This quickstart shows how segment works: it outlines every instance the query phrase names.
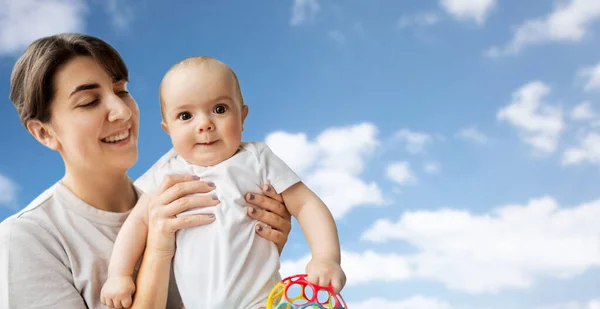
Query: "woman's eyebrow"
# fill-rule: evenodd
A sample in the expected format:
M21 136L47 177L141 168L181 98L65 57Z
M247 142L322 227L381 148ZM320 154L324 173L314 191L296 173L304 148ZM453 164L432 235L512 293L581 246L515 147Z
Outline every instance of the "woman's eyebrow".
M71 93L69 96L69 98L78 92L92 89L96 89L100 87L98 83L92 83L88 84L83 84L76 87L75 88Z

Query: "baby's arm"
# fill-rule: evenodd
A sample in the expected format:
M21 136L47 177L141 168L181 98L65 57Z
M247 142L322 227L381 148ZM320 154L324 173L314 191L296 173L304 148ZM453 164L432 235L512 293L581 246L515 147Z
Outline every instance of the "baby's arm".
M328 208L316 194L312 191L302 182L299 182L294 185L283 192L282 195L284 202L290 213L297 219L306 238L311 248L312 254L312 260L307 266L308 280L319 285L327 286L331 283L336 293L340 291L345 284L346 279L345 275L340 266L341 258L340 247L336 225L332 215Z
M148 229L148 207L149 199L147 195L143 194L120 229L114 244L108 270L108 278L101 291L102 303L107 306L115 308L127 308L131 306L132 302L132 296L135 291L135 284L132 278L135 266L141 257L145 248L146 240Z

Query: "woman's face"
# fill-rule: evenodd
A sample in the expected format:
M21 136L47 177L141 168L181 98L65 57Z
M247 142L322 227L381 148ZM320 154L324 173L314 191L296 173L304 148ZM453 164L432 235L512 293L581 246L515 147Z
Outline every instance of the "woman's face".
M137 146L139 111L136 103L127 90L125 81L114 81L110 75L91 57L79 56L64 64L56 73L54 79L55 95L51 104L51 115L50 122L44 125L48 131L48 140L44 143L51 148L60 152L65 162L66 168L75 172L90 172L97 171L102 174L108 172L123 173L137 161Z

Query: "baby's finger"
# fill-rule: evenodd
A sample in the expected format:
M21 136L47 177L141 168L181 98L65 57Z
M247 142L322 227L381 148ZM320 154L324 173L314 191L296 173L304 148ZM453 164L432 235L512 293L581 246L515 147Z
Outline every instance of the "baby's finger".
M130 308L132 304L132 298L133 297L129 296L125 298L121 301L121 303L124 309L125 308Z
M328 287L330 283L330 279L326 276L320 275L319 278L319 285L323 287Z
M333 288L333 290L337 295L342 290L343 286L343 284L339 278L333 278L331 284Z
M308 273L307 276L307 280L312 283L318 285L318 276L317 276L313 273Z
M106 306L107 305L105 299L105 297L103 296L101 296L101 304Z
M114 308L118 309L122 309L123 308L121 304L121 303L122 302L117 299L113 300L113 302Z
M110 308L115 308L114 306L111 298L106 298L106 306Z

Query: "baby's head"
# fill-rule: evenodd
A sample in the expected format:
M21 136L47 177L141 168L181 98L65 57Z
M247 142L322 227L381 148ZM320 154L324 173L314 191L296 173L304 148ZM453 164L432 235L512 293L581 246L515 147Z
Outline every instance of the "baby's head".
M244 121L248 113L248 107L244 104L237 76L229 66L215 59L204 56L198 56L185 59L171 67L163 79L160 86L160 99L163 129L170 135L174 149L184 159L193 164L203 166L213 166L233 156L239 147L241 141Z

